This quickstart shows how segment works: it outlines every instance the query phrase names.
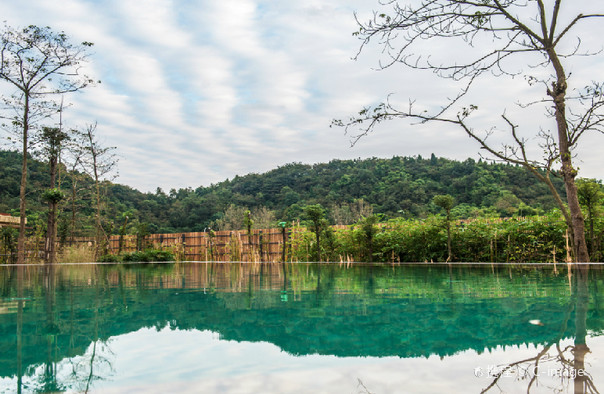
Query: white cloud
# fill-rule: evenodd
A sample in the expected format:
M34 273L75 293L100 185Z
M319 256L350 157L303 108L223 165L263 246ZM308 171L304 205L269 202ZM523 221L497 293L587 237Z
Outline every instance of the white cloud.
M172 51L176 49L182 50L187 48L191 41L190 35L186 33L185 29L177 24L177 11L178 3L170 0L146 0L142 2L138 0L114 0L113 3L112 11L120 15L122 34L124 33L134 42L139 42L143 45L147 45L150 41L156 49Z
M65 0L59 8L54 3L42 0L0 3L0 12L9 25L47 25L66 32L75 42L92 41L95 45L86 72L103 81L100 85L66 97L73 105L64 115L75 127L96 121L108 145L117 146L121 155L119 181L144 190L165 189L206 185L247 173L264 171L292 161L307 162L327 161L334 158L429 154L461 159L477 155L478 147L459 130L444 125L412 126L407 121L394 121L384 124L372 135L350 148L349 137L341 129L329 127L332 118L345 118L366 105L379 103L391 92L393 101L405 106L411 97L424 109L439 104L452 95L452 86L430 73L415 73L397 66L376 72L381 54L379 46L368 46L356 62L351 60L361 43L350 34L357 28L352 11L358 11L361 21L369 18L378 4L361 0L308 0L303 2L267 0L193 0L185 2L166 0L137 1L133 0ZM480 106L474 120L484 128L499 122L503 110L523 123L523 130L530 134L539 124L524 123L537 115L518 112L514 104L518 97L541 97L545 88L530 87L522 80L497 79L477 86L471 99ZM567 59L574 86L581 86L601 74L602 54L594 57ZM602 163L597 148L602 136L589 136L580 147L581 168L585 175L598 177ZM600 22L585 21L584 47L599 50L604 29ZM567 6L598 9L597 2L582 0ZM442 56L448 56L458 50L441 47Z
M195 50L191 55L191 60L188 65L188 76L192 89L198 93L200 97L195 100L195 114L200 123L207 127L219 127L226 128L233 116L233 111L239 100L236 89L233 85L233 67L230 60L216 52L214 48L207 46Z

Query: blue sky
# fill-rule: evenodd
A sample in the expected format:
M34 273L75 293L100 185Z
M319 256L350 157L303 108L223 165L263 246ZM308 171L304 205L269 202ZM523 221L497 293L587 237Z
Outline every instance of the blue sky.
M116 146L120 161L118 182L145 191L204 186L251 172L263 172L290 162L315 163L338 159L424 155L435 155L461 160L478 156L478 146L457 129L440 125L414 126L403 120L389 122L352 148L342 129L329 127L333 118L343 118L369 104L375 104L391 93L401 104L414 97L422 105L440 104L452 92L450 83L436 78L429 73L416 73L397 67L378 72L379 47L370 47L356 62L351 59L358 51L359 41L351 34L356 28L353 12L358 12L362 20L367 18L378 3L371 0L312 0L290 1L230 0L63 0L59 3L47 0L1 1L0 14L10 26L41 25L64 31L76 42L90 41L95 43L86 72L103 83L65 97L73 105L65 113L64 123L70 128L98 122L98 132L105 146ZM502 111L513 114L518 97L543 97L545 89L530 87L523 81L506 81L494 79L476 91L472 99L481 104L475 119L489 125L498 123ZM601 178L602 158L599 147L604 135L588 135L578 149L580 176ZM575 60L568 66L577 70L573 82L580 86L602 75L604 54ZM585 45L596 50L603 47L604 22L585 23L580 32ZM536 116L517 113L529 137L539 127L550 127L538 108ZM593 1L572 1L565 11L575 12L585 6L596 8ZM434 52L447 57L452 48L434 47ZM535 142L534 153L539 156L539 148Z

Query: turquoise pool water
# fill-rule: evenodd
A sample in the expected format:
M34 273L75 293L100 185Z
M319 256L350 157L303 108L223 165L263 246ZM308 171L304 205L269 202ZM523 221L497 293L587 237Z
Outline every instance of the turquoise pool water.
M0 392L197 393L495 393L603 392L604 385L604 271L601 266L559 267L494 265L455 265L323 264L181 263L152 265L74 265L13 267L0 265Z

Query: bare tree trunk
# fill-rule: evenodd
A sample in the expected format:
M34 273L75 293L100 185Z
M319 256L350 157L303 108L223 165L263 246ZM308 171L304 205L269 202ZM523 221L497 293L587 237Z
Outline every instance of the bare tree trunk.
M72 180L72 195L71 206L72 210L71 215L70 236L72 245L75 241L75 237L76 217L76 205L75 201L76 197L76 179Z
M318 262L321 262L322 260L320 242L320 233L321 229L317 227L316 232L316 240L317 246Z
M56 209L57 203L53 202L49 202L49 214L47 222L47 227L46 250L46 261L48 264L52 264L55 262L56 250Z
M52 199L49 203L49 210L47 224L46 253L46 263L51 264L55 263L56 249L56 234L57 230L56 223L56 214L57 202ZM50 157L50 188L54 189L56 185L57 157Z
M22 169L20 187L20 219L18 241L18 256L17 263L22 265L25 261L25 233L26 211L26 196L27 174L27 153L28 149L29 109L29 95L26 91L24 94L23 125L23 132L22 136L23 140L22 156Z
M103 230L101 220L101 211L100 188L97 167L96 155L93 156L94 164L95 187L96 197L96 240L97 244L96 251L96 257L98 258L102 252L104 248L103 234Z
M574 180L575 176L574 174L567 174L568 169L565 169L564 166L571 168L570 158L568 162L563 164L563 173L567 195L567 199L571 216L572 227L571 228L572 232L573 250L576 262L589 262L590 260L585 237L585 225L584 220L577 196L577 188Z
M449 213L447 213L447 229L446 227L447 233L447 251L448 253L447 262L450 262L452 259L452 248L451 237L450 218Z
M585 224L583 215L580 207L575 179L577 171L572 164L572 155L570 149L570 145L566 115L566 106L565 101L567 85L566 79L566 75L557 55L552 48L547 51L557 75L557 81L552 84L552 90L548 90L548 94L553 98L555 110L555 116L558 132L558 139L560 159L562 164L561 172L564 180L567 197L567 202L570 213L570 226L573 242L572 247L574 255L574 260L578 262L589 262L589 255L585 238Z

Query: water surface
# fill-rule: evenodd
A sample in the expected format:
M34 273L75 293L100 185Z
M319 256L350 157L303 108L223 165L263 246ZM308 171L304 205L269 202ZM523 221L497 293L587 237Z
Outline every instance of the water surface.
M604 387L604 307L604 274L600 266L565 267L491 265L289 264L189 263L150 265L79 265L0 267L0 392L124 392L343 393L532 392L591 392Z

